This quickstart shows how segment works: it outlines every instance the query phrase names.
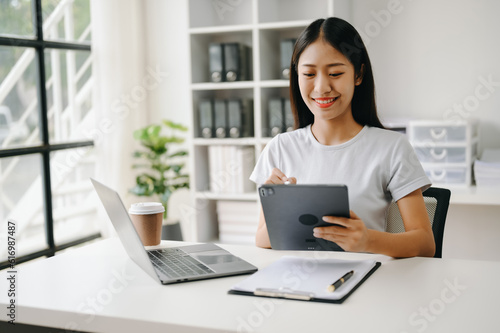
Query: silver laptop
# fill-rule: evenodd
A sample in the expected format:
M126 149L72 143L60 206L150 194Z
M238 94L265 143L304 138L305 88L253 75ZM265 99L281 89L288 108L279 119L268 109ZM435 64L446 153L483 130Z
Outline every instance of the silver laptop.
M132 260L154 279L163 284L167 284L204 279L250 273L257 271L256 267L214 244L201 244L153 250L146 251L134 227L126 209L118 193L99 182L91 178L94 187L126 251Z

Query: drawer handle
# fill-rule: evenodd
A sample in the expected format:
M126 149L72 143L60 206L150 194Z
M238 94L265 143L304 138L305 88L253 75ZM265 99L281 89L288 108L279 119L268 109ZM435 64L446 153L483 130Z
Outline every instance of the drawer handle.
M446 170L442 170L441 172L437 172L436 170L431 170L431 175L432 179L437 180L443 180L446 176Z
M432 148L430 151L431 156L436 160L440 160L444 159L447 155L447 151L446 149L442 149L442 152L440 154L436 153L436 149Z
M446 128L439 129L433 128L431 128L430 131L430 133L433 139L438 140L442 139L447 135L447 131Z

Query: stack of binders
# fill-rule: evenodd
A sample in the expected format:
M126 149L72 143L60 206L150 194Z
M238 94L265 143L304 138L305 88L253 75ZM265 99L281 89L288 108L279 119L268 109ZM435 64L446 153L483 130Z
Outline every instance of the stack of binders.
M250 51L249 47L239 43L210 43L209 48L209 62L210 80L213 82L222 82L224 81L229 82L249 80L250 78L250 70L249 61Z
M214 99L202 99L199 104L199 114L198 123L199 125L198 136L205 138L229 138L249 137L253 136L253 104L251 99L230 99L226 100Z
M269 100L268 109L268 122L269 126L267 130L268 136L273 137L280 133L294 130L294 120L290 104L290 99L286 98L273 98Z

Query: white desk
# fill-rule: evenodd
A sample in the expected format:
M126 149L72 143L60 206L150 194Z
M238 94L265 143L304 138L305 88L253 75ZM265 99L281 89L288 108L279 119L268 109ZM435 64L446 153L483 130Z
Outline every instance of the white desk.
M99 332L274 332L318 332L322 331L355 332L500 332L498 313L500 262L416 258L390 261L387 257L363 254L343 253L320 253L329 257L356 259L374 258L386 260L380 268L342 304L327 304L232 295L227 294L228 289L247 275L169 285L160 285L143 272L128 258L118 239L109 239L44 260L18 267L17 301L16 322L72 330ZM315 252L286 252L239 246L222 246L261 268L269 264L284 254L315 256ZM7 321L5 308L8 303L6 270L0 273L0 321ZM463 291L449 286L454 284L464 286Z

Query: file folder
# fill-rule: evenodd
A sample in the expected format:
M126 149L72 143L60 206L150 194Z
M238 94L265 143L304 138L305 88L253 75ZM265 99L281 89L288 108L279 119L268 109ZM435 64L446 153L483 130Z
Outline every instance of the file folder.
M238 43L226 43L223 48L224 52L224 64L225 80L229 82L247 80L249 75L249 70L248 49L245 45Z
M280 57L281 73L281 77L284 79L289 79L290 77L290 70L291 60L293 53L295 43L296 39L283 39L280 43Z
M284 132L284 122L283 103L281 98L271 98L268 103L268 108L269 136L273 137L280 133Z
M229 132L229 136L235 138L242 137L246 137L253 136L253 112L251 100L231 99L227 101L228 114Z
M209 99L199 101L199 136L205 138L210 138L214 137L214 118L213 101Z
M222 82L224 73L224 56L223 45L219 43L209 43L209 62L210 80L213 82Z
M215 120L214 119L215 126L215 136L218 138L223 138L227 137L228 128L227 119L227 112L226 101L224 100L215 100L214 103L214 110Z

